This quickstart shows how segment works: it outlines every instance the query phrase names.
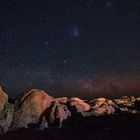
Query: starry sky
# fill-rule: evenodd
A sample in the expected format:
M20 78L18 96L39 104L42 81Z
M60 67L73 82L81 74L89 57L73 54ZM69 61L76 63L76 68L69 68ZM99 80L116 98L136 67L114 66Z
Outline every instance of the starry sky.
M0 84L8 94L12 97L32 88L41 88L55 96L78 96L87 97L102 96L116 96L124 93L137 95L140 90L140 19L140 0L0 0Z

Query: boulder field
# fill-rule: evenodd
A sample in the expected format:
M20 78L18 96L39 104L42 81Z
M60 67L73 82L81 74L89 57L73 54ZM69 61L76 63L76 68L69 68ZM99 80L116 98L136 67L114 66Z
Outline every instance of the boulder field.
M130 96L132 97L124 96L117 99L112 99L100 98L89 100L83 100L77 97L73 97L69 99L66 97L52 98L54 97L50 96L44 91L40 89L33 89L27 92L20 95L16 98L15 98L13 103L9 103L8 100L8 96L0 87L0 135L9 131L13 131L24 128L34 128L42 130L47 128L50 127L56 127L61 128L65 122L66 121L68 121L74 117L79 117L77 116L84 117L93 117L91 116L97 117L107 115L115 115L120 113L124 113L139 114L140 112L140 97L138 97Z

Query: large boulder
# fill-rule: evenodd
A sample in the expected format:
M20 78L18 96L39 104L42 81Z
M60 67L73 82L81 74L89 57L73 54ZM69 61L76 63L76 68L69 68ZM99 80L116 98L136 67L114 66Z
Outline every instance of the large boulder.
M66 105L61 104L57 101L53 101L49 109L47 110L46 111L44 114L42 118L42 121L39 128L42 129L53 126L61 128L62 126L63 121L67 119L67 118L71 116L71 114Z
M8 102L8 95L3 91L1 87L0 88L0 113L2 111L5 104L6 103Z
M76 110L76 112L81 113L82 112L89 111L90 107L90 105L86 103L81 99L77 97L73 97L70 99L69 99L68 103L69 101L69 106L72 107L74 107Z
M52 107L50 113L49 119L49 123L53 124L54 123L58 123L58 126L59 128L62 127L62 122L68 118L69 116L70 118L70 112L67 111L69 111L66 106L60 104L59 102L55 101L52 103Z
M14 110L14 106L12 104L6 103L3 109L0 113L0 134L5 133L6 133L6 132L11 130L11 125L13 120Z
M18 97L15 101L15 110L13 124L13 129L25 128L29 128L32 124L36 124L39 123L40 119L41 116L44 111L48 108L49 108L53 99L46 93L42 90L38 89L34 89Z

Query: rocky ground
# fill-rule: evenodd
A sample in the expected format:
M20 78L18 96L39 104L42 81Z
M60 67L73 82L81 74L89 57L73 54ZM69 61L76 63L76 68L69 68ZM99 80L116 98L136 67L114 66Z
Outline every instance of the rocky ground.
M139 122L140 118L138 120L138 116L134 115L122 115L118 116L109 116L94 118L83 118L81 122L81 120L73 122L63 126L62 128L51 128L41 131L33 129L17 130L19 131L12 132L7 134L0 137L1 140L19 140L17 139L24 140L46 140L44 139L51 140L57 140L55 139L62 140L68 140L77 139L86 140L84 139L91 140L118 140L132 140L139 139L140 121Z
M54 139L105 139L139 139L140 121L140 97L132 97L124 96L117 99L110 99L100 98L89 100L83 100L77 97L73 97L69 99L65 97L58 98L54 98L50 96L42 90L38 89L34 89L19 96L12 101L13 102L9 101L7 94L0 88L0 140L26 139L35 140L49 139L53 140Z

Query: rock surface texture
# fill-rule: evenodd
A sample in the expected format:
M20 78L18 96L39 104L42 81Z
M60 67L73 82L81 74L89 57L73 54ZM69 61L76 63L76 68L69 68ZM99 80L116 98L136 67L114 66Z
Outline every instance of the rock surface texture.
M49 108L53 99L46 93L42 90L36 89L34 89L18 97L15 101L15 109L13 121L13 129L25 128L29 128L32 124L36 124L39 123L40 119L41 116L44 111L48 108Z

